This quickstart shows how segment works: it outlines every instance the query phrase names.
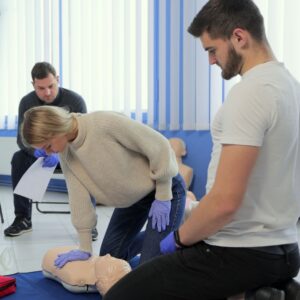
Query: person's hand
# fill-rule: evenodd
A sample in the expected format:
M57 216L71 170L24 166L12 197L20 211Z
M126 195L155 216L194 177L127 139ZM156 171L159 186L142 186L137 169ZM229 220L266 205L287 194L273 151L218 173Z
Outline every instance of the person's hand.
M169 225L169 217L171 209L171 202L169 199L168 201L154 200L152 204L149 214L149 217L152 217L152 229L155 229L156 225L157 227L158 232L164 231L165 230L167 225Z
M50 154L48 155L44 149L35 149L34 154L35 157L37 158L42 157L44 158L43 161L42 167L52 167L58 164L59 160L58 155L55 153Z
M160 243L160 250L162 254L169 254L175 252L177 248L176 245L174 234L174 233L172 230Z
M57 165L59 161L58 155L55 153L53 153L44 158L43 162L42 167L52 167Z
M43 158L47 157L47 154L45 150L41 148L42 149L35 149L34 152L34 157L38 158L41 157L45 157Z
M82 261L87 260L91 257L91 253L80 250L71 250L71 251L64 253L58 255L54 262L54 264L57 268L61 268L67 263L73 261Z

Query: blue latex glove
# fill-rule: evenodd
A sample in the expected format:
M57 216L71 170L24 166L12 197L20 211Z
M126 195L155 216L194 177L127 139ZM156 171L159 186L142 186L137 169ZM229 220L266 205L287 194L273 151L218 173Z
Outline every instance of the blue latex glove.
M43 149L35 149L34 151L34 155L36 158L43 157L47 157L47 154L45 150Z
M79 250L71 250L71 251L64 253L58 255L54 262L54 265L59 268L61 268L67 263L73 261L81 261L88 260L91 256L92 255L88 252L83 251Z
M160 243L160 250L162 254L167 254L175 252L177 249L175 240L174 236L174 232L170 232Z
M59 161L59 158L57 154L56 153L52 153L54 154L51 154L44 158L42 167L52 167L57 165Z
M59 160L58 155L55 153L50 154L48 155L44 149L35 149L34 154L35 158L44 157L42 167L52 167L58 164Z
M155 228L157 224L158 233L165 230L167 225L169 225L169 217L171 209L171 200L166 201L156 200L152 202L152 205L149 213L149 217L152 217L152 229L156 229Z

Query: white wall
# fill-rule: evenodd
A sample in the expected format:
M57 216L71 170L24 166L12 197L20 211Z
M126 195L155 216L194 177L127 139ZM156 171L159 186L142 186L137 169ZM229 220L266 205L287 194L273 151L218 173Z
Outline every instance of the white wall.
M1 157L0 162L0 174L3 175L10 175L11 171L11 166L10 164L13 153L19 149L17 144L16 141L16 137L1 137L0 140Z

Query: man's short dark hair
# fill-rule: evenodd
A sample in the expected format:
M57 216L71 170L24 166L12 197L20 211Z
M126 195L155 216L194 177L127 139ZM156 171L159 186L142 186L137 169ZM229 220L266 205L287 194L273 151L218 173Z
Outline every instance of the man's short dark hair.
M31 76L33 81L36 79L43 79L47 77L48 77L49 74L52 74L55 78L56 76L56 71L55 69L50 63L46 62L37 62L33 67L31 72Z
M263 17L257 7L252 0L209 0L202 8L196 16L189 27L187 31L196 37L200 37L206 31L212 39L218 38L229 39L231 36L235 28L240 28L248 31L256 41L262 41L266 39L265 35L264 22Z

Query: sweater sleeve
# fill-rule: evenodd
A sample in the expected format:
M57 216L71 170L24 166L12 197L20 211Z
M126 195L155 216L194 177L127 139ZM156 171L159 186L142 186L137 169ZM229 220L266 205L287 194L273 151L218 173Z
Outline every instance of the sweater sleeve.
M70 206L71 214L71 219L73 224L77 231L79 239L79 249L92 253L92 238L91 233L92 229L96 226L97 218L94 207L92 203L90 194L68 167L63 158L60 154L60 161L61 165L66 181L69 197Z
M126 148L136 152L145 157L149 163L149 175L156 185L156 199L163 200L168 200L172 199L172 178L178 174L178 166L176 160L175 154L168 141L165 137L150 127L139 122L131 119L126 116L119 114L115 114L107 120L107 133L111 135L119 144Z

